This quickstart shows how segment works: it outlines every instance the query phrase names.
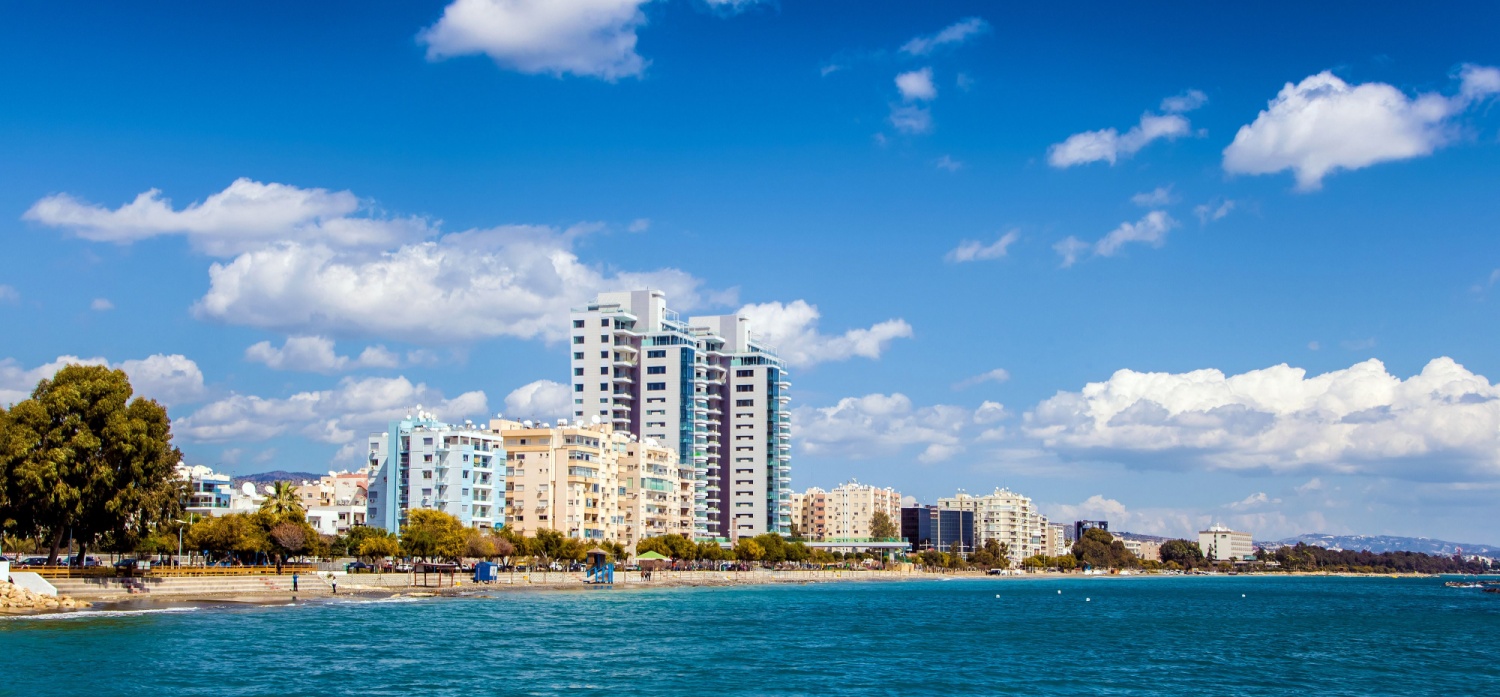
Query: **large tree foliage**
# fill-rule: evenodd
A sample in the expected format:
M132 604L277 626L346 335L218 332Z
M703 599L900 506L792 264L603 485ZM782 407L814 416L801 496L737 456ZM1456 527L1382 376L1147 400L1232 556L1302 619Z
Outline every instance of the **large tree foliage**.
M1190 569L1199 566L1205 565L1204 556L1198 544L1182 539L1173 539L1162 544L1160 548L1161 561L1165 564L1175 562L1182 568Z
M47 534L50 539L49 563L54 563L67 533L80 543L80 560L101 537L144 538L159 525L173 519L180 511L184 485L174 474L182 455L171 443L170 422L164 407L152 400L132 397L132 390L125 372L101 366L68 365L38 384L30 398L15 405L0 421L0 486L0 525L9 520L18 534Z
M288 481L276 481L272 485L267 497L261 504L260 510L277 518L305 516L305 510L297 493L297 486Z
M1073 547L1073 556L1082 564L1095 568L1124 568L1138 566L1137 560L1125 547L1122 541L1114 539L1112 535L1106 531L1098 529L1088 529Z
M445 512L425 509L413 509L401 534L401 544L403 552L410 557L450 559L459 559L465 552L466 530L457 517Z
M888 514L884 511L877 511L872 515L871 524L871 537L878 539L893 539L899 537L899 530Z

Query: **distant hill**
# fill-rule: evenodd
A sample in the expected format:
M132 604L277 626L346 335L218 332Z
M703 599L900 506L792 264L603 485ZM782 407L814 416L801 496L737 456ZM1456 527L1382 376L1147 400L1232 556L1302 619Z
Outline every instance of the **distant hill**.
M1277 541L1273 545L1294 545L1299 542L1328 549L1356 551L1367 550L1375 553L1400 551L1417 552L1450 557L1461 548L1464 554L1478 554L1488 556L1500 552L1500 546L1472 543L1460 543L1434 539L1388 536L1306 534Z
M324 475L317 473L301 472L277 471L250 474L232 478L232 483L235 488L239 488L244 482L250 482L259 487L279 481L289 481L299 484L304 481L315 481Z

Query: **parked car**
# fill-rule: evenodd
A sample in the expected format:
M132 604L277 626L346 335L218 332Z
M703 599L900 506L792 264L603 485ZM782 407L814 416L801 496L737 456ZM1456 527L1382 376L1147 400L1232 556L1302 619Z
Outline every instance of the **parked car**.
M86 567L97 567L102 566L102 562L96 557L92 555L87 555L82 560L81 566ZM69 566L75 565L75 557L69 556L60 562L62 565Z
M116 572L128 575L138 573L144 573L149 572L151 565L150 560L134 559L123 559L113 564Z
M42 566L46 565L47 560L47 556L31 556L20 560L19 565L23 567Z
M412 571L412 564L405 562L400 562L394 565L394 570L397 572L408 572Z
M345 571L348 573L369 572L374 568L370 565L362 561L355 561L345 565Z

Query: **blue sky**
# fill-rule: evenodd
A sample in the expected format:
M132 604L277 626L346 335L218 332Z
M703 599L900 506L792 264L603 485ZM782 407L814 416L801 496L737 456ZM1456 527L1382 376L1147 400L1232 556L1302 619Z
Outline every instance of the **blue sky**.
M0 403L19 399L64 356L106 361L130 371L141 391L167 401L188 458L236 473L354 467L365 433L418 401L453 420L501 412L555 418L567 369L563 312L598 291L651 283L687 312L746 310L795 363L795 486L832 486L853 476L931 501L954 490L1020 489L1057 517L1106 515L1126 529L1177 535L1216 520L1272 537L1312 531L1421 535L1494 543L1500 502L1500 387L1494 386L1500 166L1498 8L1477 2L1436 14L1396 4L1128 7L941 2L629 0L462 0L451 2L214 5L6 4L0 124L0 314Z

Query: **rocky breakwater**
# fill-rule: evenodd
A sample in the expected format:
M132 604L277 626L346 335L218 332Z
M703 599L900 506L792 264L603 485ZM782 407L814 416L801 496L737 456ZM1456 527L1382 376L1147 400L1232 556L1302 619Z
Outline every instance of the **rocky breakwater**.
M91 603L60 596L55 597L42 595L8 582L0 582L0 613L10 612L74 610L91 607Z

